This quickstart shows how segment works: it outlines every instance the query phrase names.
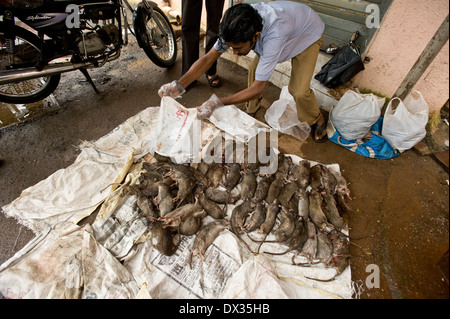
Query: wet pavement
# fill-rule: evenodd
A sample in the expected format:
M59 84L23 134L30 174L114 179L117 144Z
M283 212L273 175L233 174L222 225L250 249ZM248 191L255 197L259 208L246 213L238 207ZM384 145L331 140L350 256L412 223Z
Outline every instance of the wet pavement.
M392 160L375 160L362 157L332 143L316 144L309 138L302 143L289 136L279 135L279 147L283 152L327 164L338 163L351 191L351 211L343 217L349 222L351 241L351 267L356 297L367 299L445 299L449 298L448 265L449 233L449 196L448 173L433 156L424 156L413 149ZM0 131L0 206L4 206L20 196L22 190L39 182L55 172L72 164L79 153L77 146L83 141L96 140L108 133L131 116L150 106L159 106L160 100L157 91L161 85L178 78L181 71L181 50L175 67L167 70L155 66L138 47L133 40L125 49L120 59L90 72L101 92L97 95L79 72L64 74L60 85L54 94L59 106L50 112L37 117L29 116ZM246 70L227 61L220 59L218 69L224 85L212 90L203 76L179 101L187 107L194 107L209 99L213 93L223 97L246 87ZM34 236L31 231L20 225L13 219L0 214L0 264L9 259ZM279 97L280 89L270 84L263 95L263 105L266 109ZM255 116L260 120L264 120L264 107Z

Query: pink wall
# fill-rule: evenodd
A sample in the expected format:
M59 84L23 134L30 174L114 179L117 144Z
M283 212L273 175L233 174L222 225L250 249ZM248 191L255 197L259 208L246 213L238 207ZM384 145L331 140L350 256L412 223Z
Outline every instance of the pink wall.
M369 89L389 97L393 95L435 33L449 13L449 0L433 0L429 1L417 0L394 0L383 22L366 55L372 59L370 63L366 64L366 70L355 78L355 84L364 89ZM429 105L431 111L439 110L449 98L449 44L447 40L447 43L414 88L421 92Z

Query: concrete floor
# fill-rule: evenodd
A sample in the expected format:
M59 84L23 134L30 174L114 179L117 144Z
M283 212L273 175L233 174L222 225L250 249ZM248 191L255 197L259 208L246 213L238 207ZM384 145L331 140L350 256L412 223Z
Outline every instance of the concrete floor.
M359 288L360 297L366 299L400 299L449 298L448 265L449 233L449 197L448 174L432 157L420 155L412 149L393 160L375 160L362 157L332 143L316 144L309 138L304 144L287 135L279 135L279 147L282 151L327 164L338 163L349 184L352 199L349 203L353 210L344 217L349 221L352 239L351 254L352 279ZM181 50L175 67L167 70L155 66L133 41L123 52L121 58L91 73L101 92L97 95L79 72L64 74L55 95L61 107L56 111L0 131L0 206L4 206L18 197L22 190L39 182L58 170L72 164L79 153L77 146L81 141L98 139L138 112L150 106L159 106L160 100L157 91L161 85L178 78L181 71ZM218 69L223 82L222 88L212 89L203 78L179 100L187 107L196 107L215 93L219 96L224 96L245 88L247 80L245 70L225 60L220 60ZM0 214L0 264L10 258L28 242L34 235L15 221ZM263 96L263 102L266 108L279 97L280 89L270 84ZM365 281L373 272L371 265L376 265L380 271L380 287L369 289ZM264 108L255 115L259 120L263 120Z

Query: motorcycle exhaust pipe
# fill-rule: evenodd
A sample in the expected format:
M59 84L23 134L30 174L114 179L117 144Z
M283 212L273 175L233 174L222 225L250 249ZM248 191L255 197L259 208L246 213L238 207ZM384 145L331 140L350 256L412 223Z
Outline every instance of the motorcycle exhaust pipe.
M69 62L65 63L52 64L44 66L42 70L39 70L34 67L25 68L19 69L8 70L4 70L0 72L0 85L28 80L41 77L45 77L63 73L73 71L82 68L86 68L92 65L91 63L72 63Z

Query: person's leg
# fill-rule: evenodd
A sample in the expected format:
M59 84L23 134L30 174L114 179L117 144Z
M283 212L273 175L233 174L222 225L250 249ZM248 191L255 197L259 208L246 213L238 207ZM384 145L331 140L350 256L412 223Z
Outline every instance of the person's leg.
M257 66L259 62L259 57L260 56L256 55L255 56L248 68L248 88L252 85L255 80L255 74ZM246 112L251 114L257 112L260 106L259 103L261 99L259 97L258 99L252 100L248 102L247 103L247 107Z
M207 14L207 26L206 35L205 52L209 52L214 45L218 38L220 22L222 17L224 5L225 0L206 0L205 3ZM217 60L212 66L206 73L207 78L211 86L216 87L220 86L220 80L217 74Z
M310 87L310 83L313 76L316 63L319 52L322 39L320 39L303 52L292 59L292 66L291 77L288 88L290 93L295 99L299 121L306 122L311 126L315 124L320 127L326 124L320 109L316 98L314 92ZM315 137L317 141L327 134L325 130L317 130Z
M202 1L196 0L182 0L182 70L182 74L186 73L195 61L197 61L199 57L199 36L201 19L202 5Z
M218 38L220 22L221 21L224 5L224 0L206 0L205 3L207 14L207 26L206 37L205 52L209 52L214 45ZM215 62L212 67L208 70L207 74L211 76L215 75L217 72L217 62Z

